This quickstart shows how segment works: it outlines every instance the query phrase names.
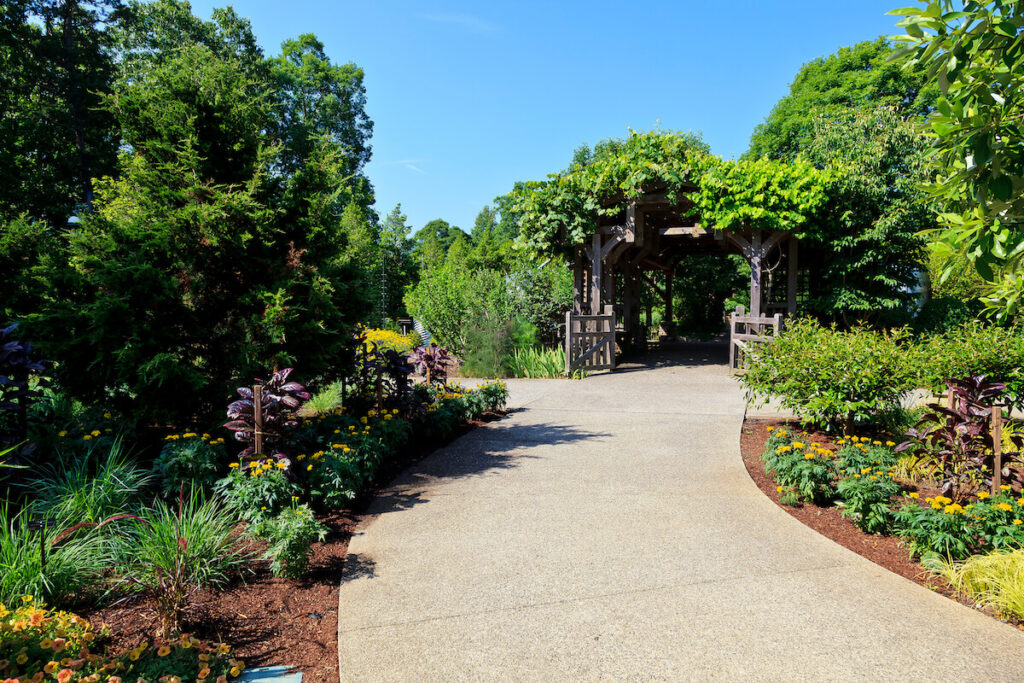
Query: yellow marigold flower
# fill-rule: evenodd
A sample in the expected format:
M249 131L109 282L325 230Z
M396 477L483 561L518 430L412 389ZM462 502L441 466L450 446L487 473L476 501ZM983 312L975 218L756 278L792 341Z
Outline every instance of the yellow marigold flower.
M192 432L187 432L182 435L182 438L193 438L197 436L197 434Z
M99 430L93 430L90 432L92 436L97 437L101 435L101 431Z
M960 505L956 504L953 504L945 506L944 511L950 514L962 513L964 509Z
M68 434L67 430L62 430L58 432L58 436L60 437L64 437Z
M311 471L313 469L313 465L311 464L307 466L307 471Z
M1012 511L1012 506L1006 503L1000 503L996 505L997 509L1004 511Z
M915 492L911 492L909 495L910 498L914 499L918 499L919 497L919 493Z
M367 424L367 416L366 418L365 416L360 418L360 422L363 424Z
M23 603L28 603L32 602L34 598L33 595L26 595L21 598L21 599Z
M877 476L873 475L872 474L869 478L872 480L877 480Z
M82 439L86 441L90 440L93 438L91 434L86 434L84 435L83 435Z
M43 672L47 674L51 674L56 670L60 663L50 660L43 668Z
M874 445L882 445L882 442L878 440L875 440L871 442Z
M895 442L891 441L892 440L887 440L885 443L886 446L891 447L895 446L896 445Z
M237 667L232 667L229 672L231 676L236 677L241 673L240 669L236 666Z
M332 433L336 434L340 433L340 429L336 429L332 431L334 432Z
M943 506L939 503L939 502L936 501L932 502L931 507L934 509L942 509Z
M859 474L854 474L854 478L861 478L861 475Z
M18 665L24 665L28 660L28 655L23 652L17 656L15 660Z
M776 487L777 492L782 492L784 487L780 485Z
M1014 519L1013 522L1014 525L1020 525L1023 523L1022 520L1018 519Z
M977 498L983 500L989 497L990 495L989 493L982 491L977 494Z
M811 452L808 452L804 454L804 458L809 460L810 459L815 459L816 457L815 453Z
M301 515L303 512L303 510L301 509L296 509L296 511L295 511L297 515Z
M279 469L283 469L282 470L286 468L286 464L284 463L277 463L276 467Z
M229 464L229 468L238 468L240 465L240 463L236 462L234 462Z
M1024 507L1024 497L1017 499L1017 504L1022 507Z
M164 657L171 653L171 648L165 645L158 648L157 653L158 657Z
M261 511L263 511L267 510L267 507L265 506L260 507Z
M765 430L769 432L774 431L775 427L773 426L767 426Z
M800 449L804 447L804 443L797 441L792 443L793 448Z
M1002 491L1007 491L1011 489L1011 486L1009 485L1001 485L1000 487Z

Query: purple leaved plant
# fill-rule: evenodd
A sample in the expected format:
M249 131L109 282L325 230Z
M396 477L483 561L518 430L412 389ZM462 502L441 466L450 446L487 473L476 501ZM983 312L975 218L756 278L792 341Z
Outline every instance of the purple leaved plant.
M256 453L256 433L257 425L253 387L240 387L236 390L242 398L233 402L228 406L227 415L230 421L223 425L227 429L233 431L236 440L249 445L238 455L243 464L257 457L270 455L290 466L290 460L280 451L287 430L298 425L297 411L310 396L303 385L287 380L293 368L287 368L274 373L268 381L256 380L259 384L262 425L262 453Z

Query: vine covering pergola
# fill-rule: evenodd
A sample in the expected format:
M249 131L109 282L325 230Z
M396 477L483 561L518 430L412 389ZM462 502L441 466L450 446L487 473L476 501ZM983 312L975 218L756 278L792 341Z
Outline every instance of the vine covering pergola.
M625 352L646 347L640 321L643 287L651 287L665 300L666 326L671 330L673 275L678 260L689 254L740 252L751 266L751 312L745 320L754 328L771 323L773 314L795 314L798 306L800 240L813 231L815 213L824 203L834 174L802 162L784 163L765 160L732 162L710 155L698 138L681 133L636 133L545 181L521 185L515 193L523 243L534 250L566 256L574 267L574 306L567 316L567 361L570 367L614 368L616 341ZM763 281L770 262L775 282L785 282L785 287L766 288ZM651 275L664 272L662 286Z

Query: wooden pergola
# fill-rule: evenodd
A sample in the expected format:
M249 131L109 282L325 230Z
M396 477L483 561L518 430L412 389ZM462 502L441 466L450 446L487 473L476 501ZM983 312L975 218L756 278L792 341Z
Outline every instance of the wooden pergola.
M750 313L731 326L733 339L741 345L772 327L777 334L782 314L791 315L797 311L799 281L798 240L786 232L767 232L757 229L728 233L700 223L698 217L685 216L692 205L684 195L679 202L670 202L664 189L652 189L628 204L626 209L614 215L601 216L589 241L576 249L574 261L574 301L566 321L567 369L615 369L616 345L625 353L647 348L640 320L644 285L652 287L665 301L666 318L662 326L670 332L673 326L672 313L673 277L676 265L684 255L741 253L751 265ZM785 276L785 288L763 286L769 272L778 286L780 274ZM664 286L659 286L651 275L656 272L664 273Z

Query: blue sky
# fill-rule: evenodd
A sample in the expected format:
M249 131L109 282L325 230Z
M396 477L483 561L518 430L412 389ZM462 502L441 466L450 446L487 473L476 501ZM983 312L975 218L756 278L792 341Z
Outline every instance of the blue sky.
M700 131L715 153L732 158L745 151L752 131L784 93L802 64L846 45L897 32L887 11L902 4L896 0L754 0L613 2L600 0L561 2L448 2L287 0L240 0L232 4L239 13L250 18L260 42L270 55L276 53L282 40L308 32L316 33L335 62L354 62L365 69L369 116L374 120L373 159L368 168L382 218L399 201L414 229L437 217L469 230L478 211L518 180L539 179L566 166L576 146L626 134L629 129L661 128ZM193 0L193 12L205 18L224 1Z

